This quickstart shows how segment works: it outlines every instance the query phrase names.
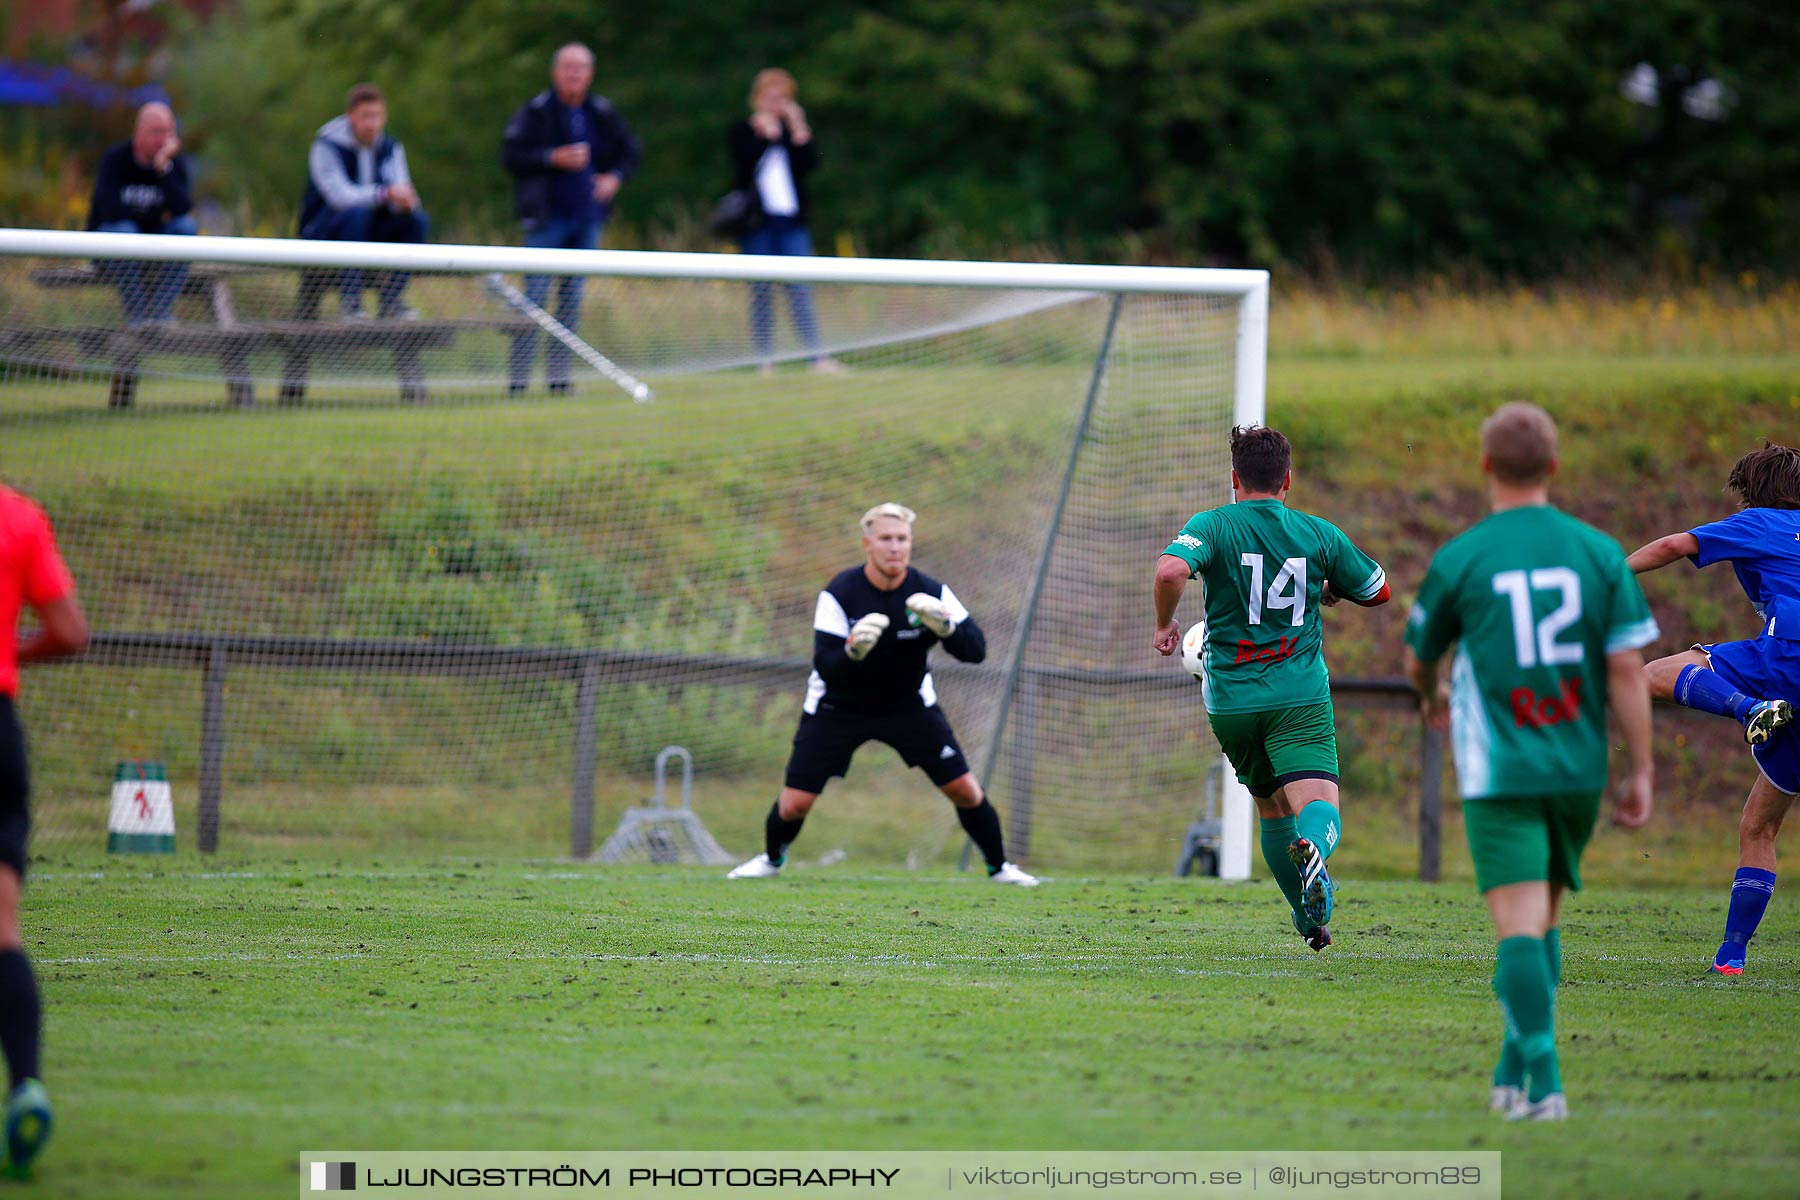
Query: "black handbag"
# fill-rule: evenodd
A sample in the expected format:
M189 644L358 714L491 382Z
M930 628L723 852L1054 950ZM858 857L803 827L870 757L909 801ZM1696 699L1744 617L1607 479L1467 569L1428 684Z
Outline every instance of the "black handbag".
M765 149L751 173L752 186L731 189L714 204L708 224L715 235L738 240L761 226L764 218L759 195L753 183L769 150Z
M756 228L761 222L760 206L754 190L749 188L737 188L726 193L714 204L710 217L709 224L713 233L722 237L739 238Z

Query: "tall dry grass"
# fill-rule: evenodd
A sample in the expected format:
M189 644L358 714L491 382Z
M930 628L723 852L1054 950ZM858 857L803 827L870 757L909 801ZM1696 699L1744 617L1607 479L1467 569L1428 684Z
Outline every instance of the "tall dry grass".
M1510 290L1477 290L1435 279L1404 289L1380 291L1308 286L1285 288L1277 279L1271 310L1270 350L1273 358L1395 359L1470 356L1493 357L1784 355L1800 353L1800 280L1766 281L1749 271L1733 277L1639 294L1574 282Z

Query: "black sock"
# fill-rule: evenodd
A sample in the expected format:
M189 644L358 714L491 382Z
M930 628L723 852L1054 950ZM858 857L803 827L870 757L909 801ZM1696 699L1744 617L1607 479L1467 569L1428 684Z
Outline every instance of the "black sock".
M804 816L791 820L781 816L778 802L771 806L765 825L765 851L771 863L780 866L784 860L787 849L797 837L804 822Z
M0 951L0 1042L10 1073L12 1086L16 1087L23 1079L39 1078L40 1001L36 980L28 959L23 950Z
M1005 860L1003 836L997 812L985 797L980 804L973 807L957 807L956 811L962 826L982 853L990 874L999 870Z

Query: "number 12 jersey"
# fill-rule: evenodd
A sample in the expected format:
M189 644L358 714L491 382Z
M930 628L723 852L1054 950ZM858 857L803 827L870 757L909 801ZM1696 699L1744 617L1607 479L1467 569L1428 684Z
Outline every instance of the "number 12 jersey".
M1451 675L1452 744L1460 791L1465 799L1601 791L1607 777L1607 654L1649 645L1660 633L1619 544L1598 530L1550 506L1525 506L1494 513L1442 547L1432 560L1408 621L1406 641L1421 661L1435 661L1457 642Z

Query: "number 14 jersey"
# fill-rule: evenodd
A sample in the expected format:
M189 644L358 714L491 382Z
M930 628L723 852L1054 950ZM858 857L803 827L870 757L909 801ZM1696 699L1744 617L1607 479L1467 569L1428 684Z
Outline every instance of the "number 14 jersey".
M1600 791L1607 776L1606 714L1608 701L1606 655L1647 645L1660 635L1643 594L1618 544L1600 531L1550 506L1527 506L1494 513L1442 547L1433 558L1408 621L1406 642L1422 661L1435 661L1457 644L1451 675L1452 744L1460 791L1465 799Z
M1324 702L1330 699L1329 677L1322 650L1319 598L1327 580L1338 595L1360 601L1376 597L1386 584L1385 570L1332 524L1271 498L1242 501L1193 515L1164 553L1182 559L1205 586L1206 639L1203 699L1210 713L1261 712Z

